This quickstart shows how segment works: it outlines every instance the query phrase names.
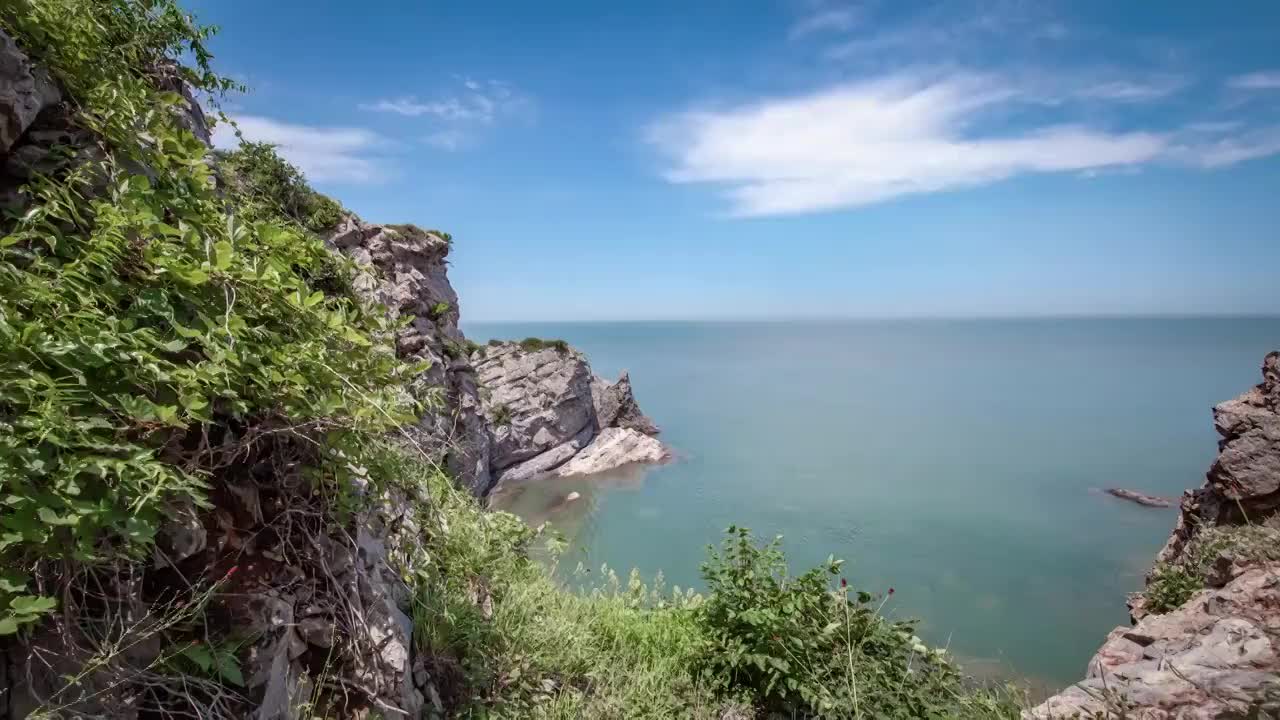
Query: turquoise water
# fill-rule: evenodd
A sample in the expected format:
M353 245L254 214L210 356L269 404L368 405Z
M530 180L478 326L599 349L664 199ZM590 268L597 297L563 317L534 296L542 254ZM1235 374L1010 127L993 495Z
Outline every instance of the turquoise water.
M682 454L681 462L646 472L530 486L499 500L534 523L549 519L570 536L570 559L665 575L669 584L696 585L705 547L733 522L767 535L782 534L792 564L811 565L831 554L848 559L849 583L873 592L896 588L886 612L922 619L922 636L949 647L980 673L1015 675L1051 687L1075 681L1110 628L1127 621L1123 596L1140 587L1142 576L1173 524L1174 511L1140 507L1100 494L1096 489L1115 485L1171 496L1200 483L1217 447L1209 408L1256 383L1263 354L1280 346L1280 319L921 321L758 323L478 324L464 326L471 339L561 337L586 352L596 372L609 377L629 368L640 405L664 428L663 438ZM564 507L553 507L571 490L584 497Z

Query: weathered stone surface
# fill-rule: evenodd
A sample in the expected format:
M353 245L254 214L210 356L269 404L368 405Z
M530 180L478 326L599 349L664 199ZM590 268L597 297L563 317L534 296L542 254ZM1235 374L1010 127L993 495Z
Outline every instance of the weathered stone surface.
M517 464L503 471L498 478L499 483L521 482L543 476L560 467L573 458L592 441L594 427L587 426L571 439L523 462Z
M1171 507L1175 502L1168 498L1154 496L1132 490L1120 488L1109 488L1104 491L1115 497L1122 499L1129 500L1135 503L1151 507Z
M1181 511L1174 531L1157 557L1158 562L1171 562L1179 557L1199 527L1216 524L1238 524L1259 519L1280 510L1280 351L1267 354L1262 367L1262 383L1235 399L1214 407L1214 425L1220 436L1218 457L1208 471L1205 486L1185 492L1180 504Z
M433 407L410 432L422 447L441 448L444 463L474 494L484 495L494 483L490 467L490 432L483 416L474 370L466 357L465 339L458 327L459 317L458 298L448 279L446 258L450 248L449 241L437 234L406 225L390 226L368 224L353 216L345 217L326 242L353 259L363 270L354 281L355 290L368 302L384 305L393 320L411 314L414 319L391 340L401 358L428 361L430 366L414 385L421 398L434 399Z
M657 435L660 431L659 427L641 411L634 397L628 372L623 371L616 382L611 384L597 376L593 377L591 389L599 428L617 427L633 429L646 435Z
M659 440L630 428L611 427L605 429L585 448L570 461L559 468L555 474L562 476L585 475L603 472L634 463L657 464L665 462L670 458L669 450Z
M1129 718L1158 719L1208 719L1244 717L1276 717L1268 714L1247 714L1269 706L1269 713L1280 709L1280 565L1269 565L1245 572L1223 588L1202 591L1180 608L1164 615L1148 615L1133 628L1116 628L1090 663L1087 678L1027 713L1028 718L1112 717L1118 708L1127 708Z
M0 29L0 153L8 152L42 111L60 101L61 96L57 87L47 73L32 64L26 54L19 49L11 36Z
M491 465L498 473L569 441L584 431L594 434L596 427L591 391L591 373L585 358L575 350L561 351L550 347L527 352L515 343L503 343L488 347L476 366L479 383L486 391L483 405L492 430Z

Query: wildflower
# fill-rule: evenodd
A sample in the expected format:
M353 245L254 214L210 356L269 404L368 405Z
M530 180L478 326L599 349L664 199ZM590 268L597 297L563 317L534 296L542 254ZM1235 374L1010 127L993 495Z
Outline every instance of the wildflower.
M840 580L840 586L843 590L843 588L847 588L847 581L843 576Z
M238 570L238 566L232 566L226 573L221 580L225 581L232 577Z
M890 587L888 590L888 595L893 595L895 591L893 587Z

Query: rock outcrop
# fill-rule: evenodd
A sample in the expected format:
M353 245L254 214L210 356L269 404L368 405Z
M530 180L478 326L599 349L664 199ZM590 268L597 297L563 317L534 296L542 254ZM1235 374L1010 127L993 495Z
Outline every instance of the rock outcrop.
M411 431L422 446L443 448L444 461L458 480L477 495L484 495L493 484L490 469L490 431L483 418L474 374L465 349L466 340L458 327L459 316L458 297L448 279L446 260L450 245L449 238L408 225L387 226L366 223L349 215L328 239L328 244L353 259L362 270L355 282L355 288L366 300L384 305L393 319L412 315L414 320L399 330L393 342L400 357L431 364L415 385L421 399L427 401L428 411Z
M27 56L7 33L0 29L0 153L8 152L45 109L53 106L61 100L61 94L56 85L44 70L32 64Z
M498 483L520 482L547 475L587 474L606 471L632 463L660 463L669 458L669 450L655 438L659 428L638 409L626 372L613 384L593 375L585 357L576 350L561 343L533 345L501 341L474 352L473 357L481 390L483 412L492 430L491 468Z
M1030 718L1133 718L1139 720L1173 720L1280 717L1280 565L1272 552L1261 553L1262 559L1238 556L1228 547L1217 550L1203 578L1207 587L1176 608L1162 615L1149 611L1141 593L1129 600L1135 625L1115 629L1089 664L1086 678L1025 714ZM1221 437L1218 456L1208 472L1204 487L1184 493L1175 529L1157 558L1157 569L1186 561L1200 533L1248 524L1254 529L1280 524L1280 353L1272 352L1263 360L1263 382L1238 398L1214 407L1215 426Z

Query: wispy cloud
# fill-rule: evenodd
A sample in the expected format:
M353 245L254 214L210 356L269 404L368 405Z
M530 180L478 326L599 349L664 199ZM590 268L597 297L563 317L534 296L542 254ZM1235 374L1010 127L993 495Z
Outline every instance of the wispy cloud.
M1191 124L1162 130L1110 130L1105 126L1048 118L1039 123L1013 127L985 121L1006 116L1024 102L1034 102L1013 83L990 74L956 72L948 75L902 72L889 76L830 87L800 96L767 99L725 108L679 112L661 119L649 128L648 137L672 162L664 176L672 183L704 183L723 189L733 214L740 216L780 215L870 205L906 195L973 187L1025 174L1073 172L1091 176L1102 172L1131 171L1158 162L1213 169L1280 152L1280 126L1241 131L1237 125L1224 122ZM1102 95L1125 101L1143 93L1116 90Z
M789 32L790 39L795 40L811 35L824 32L840 32L849 30L856 26L862 16L860 9L853 6L843 6L821 8L801 18L793 24Z
M1258 71L1239 75L1229 78L1227 82L1228 87L1239 90L1280 90L1280 69Z
M246 140L276 144L281 155L299 168L311 181L362 183L376 182L386 177L386 169L377 150L387 144L386 140L372 131L360 128L324 127L294 124L256 115L240 115L233 118ZM224 123L216 127L213 136L214 146L220 149L234 149L239 143L234 127Z
M469 147L479 141L485 129L499 125L501 121L509 119L527 122L533 118L533 103L529 97L515 90L510 84L496 80L478 80L463 76L455 76L451 87L448 91L426 99L408 95L360 104L359 108L366 111L392 114L429 121L435 128L421 138L423 143L438 150L454 151Z
M1114 133L1071 124L1046 125L1012 133L977 135L966 132L982 114L1016 100L1016 90L993 78L963 74L932 80L906 73L882 79L840 86L797 97L773 99L718 111L690 111L660 121L650 129L650 138L675 161L666 178L675 183L712 183L724 186L735 214L746 216L785 214L872 204L907 194L939 191L988 183L1024 173L1075 171L1141 164L1161 155L1167 140L1159 134L1143 132Z
M464 77L457 77L456 88L437 97L423 99L410 95L361 104L360 109L368 111L392 113L408 117L427 117L445 121L457 121L490 124L505 115L511 115L527 108L528 99L514 91L507 83L495 80L480 81Z
M431 133L423 137L423 142L430 146L441 150L452 151L460 150L467 145L470 140L470 136L466 133L460 130L443 130Z
M1188 80L1180 76L1166 75L1144 81L1136 80L1115 80L1086 85L1079 88L1077 93L1078 97L1121 102L1144 102L1165 98L1178 92L1187 86Z

